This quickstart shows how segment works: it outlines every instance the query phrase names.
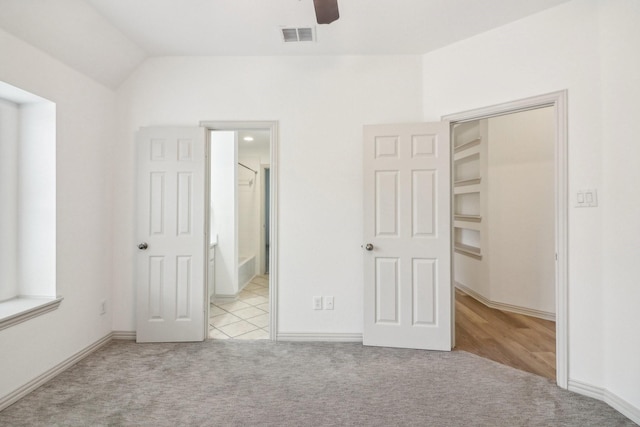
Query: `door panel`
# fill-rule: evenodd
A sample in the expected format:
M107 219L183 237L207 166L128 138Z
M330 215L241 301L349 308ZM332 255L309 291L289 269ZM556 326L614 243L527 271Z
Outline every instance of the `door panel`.
M364 126L364 242L372 244L373 248L364 252L365 279L364 322L363 343L369 345L445 350L451 350L451 318L450 253L451 243L450 220L450 163L449 122L434 123Z
M376 232L376 236L397 236L399 227L398 220L399 208L398 204L399 200L398 194L399 190L398 174L397 171L376 171L375 198Z
M432 259L417 259L413 259L412 283L413 299L413 324L418 325L433 325L435 321L435 317L436 309L435 304L437 300L435 281L436 275L436 260Z
M412 171L412 231L413 237L433 237L435 230L435 214L434 209L435 207L434 200L437 196L435 186L436 171L430 170Z
M204 220L205 204L205 132L203 128L158 128L142 128L136 136L138 154L137 163L137 244L146 243L146 248L138 249L136 277L137 299L137 342L200 341L205 338L205 224Z
M396 258L376 258L376 276L375 280L376 292L375 300L376 304L376 322L380 324L397 324L399 308L398 305L399 298L398 267L399 260Z

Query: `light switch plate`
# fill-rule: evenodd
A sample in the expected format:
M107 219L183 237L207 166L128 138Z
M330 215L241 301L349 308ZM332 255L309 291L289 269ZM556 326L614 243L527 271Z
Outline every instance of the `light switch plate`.
M575 203L575 207L598 207L597 196L597 189L585 189L583 190L578 190L576 193Z
M598 206L597 197L597 193L596 189L586 189L588 190L584 190L585 198L585 202L588 208L589 207L596 207Z

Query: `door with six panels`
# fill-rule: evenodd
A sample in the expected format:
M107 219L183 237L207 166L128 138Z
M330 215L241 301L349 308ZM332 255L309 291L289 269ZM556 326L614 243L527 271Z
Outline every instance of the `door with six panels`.
M363 243L365 288L364 293L364 317L363 344L368 345L451 351L451 296L450 159L449 122L364 126L364 222Z
M142 129L136 134L137 154L137 220L136 233L137 239L136 284L137 342L202 341L205 337L205 193L205 149L206 133L204 128L178 127L151 127Z

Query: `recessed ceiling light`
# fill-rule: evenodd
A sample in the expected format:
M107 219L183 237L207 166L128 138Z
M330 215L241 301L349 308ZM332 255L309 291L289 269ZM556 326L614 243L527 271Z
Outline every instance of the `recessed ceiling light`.
M254 139L254 138L250 136L247 136L242 139L245 141L253 141Z

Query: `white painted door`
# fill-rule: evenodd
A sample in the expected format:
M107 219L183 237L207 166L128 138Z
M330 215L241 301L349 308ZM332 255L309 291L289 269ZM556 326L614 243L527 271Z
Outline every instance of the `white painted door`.
M364 126L364 135L364 317L363 344L368 345L451 351L451 294L450 167L449 122L432 123Z
M137 148L137 267L136 276L137 298L137 342L199 341L205 338L205 139L205 128L161 127L141 128L136 136Z

